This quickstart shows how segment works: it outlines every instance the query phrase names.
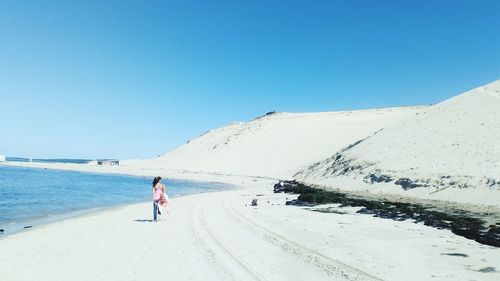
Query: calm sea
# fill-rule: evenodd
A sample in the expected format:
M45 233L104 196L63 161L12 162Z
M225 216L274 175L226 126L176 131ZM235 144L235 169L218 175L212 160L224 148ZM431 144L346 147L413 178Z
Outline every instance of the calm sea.
M151 200L151 184L152 178L148 177L117 175L97 174L67 171L4 166L0 165L0 229L5 229L1 236L16 232L28 225L32 226L83 214L109 207ZM170 197L174 197L196 193L211 191L228 190L230 186L217 183L207 183L164 179L163 181L167 186L167 191Z

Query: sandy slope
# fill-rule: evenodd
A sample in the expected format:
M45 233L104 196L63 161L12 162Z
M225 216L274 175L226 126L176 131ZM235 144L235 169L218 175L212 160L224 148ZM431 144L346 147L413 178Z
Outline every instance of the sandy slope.
M182 146L155 159L122 161L122 165L144 168L156 168L225 173L223 174L283 177L289 177L302 167L325 158L334 153L343 147L378 130L415 114L417 107L407 107L341 112L307 113L277 113L261 117L246 123L234 123L228 126L210 131Z
M246 123L235 123L228 126L210 131L182 146L155 159L122 161L123 169L160 169L176 173L182 171L189 174L201 172L237 175L262 176L278 178L294 178L318 186L425 199L432 199L500 207L500 144L500 82L496 81L445 101L434 106L378 109L347 112L303 113L278 113L264 116ZM396 185L397 180L403 180L403 184Z
M448 231L434 229L418 224L379 219L364 215L354 214L354 210L342 208L347 214L326 214L283 205L286 195L270 193L269 180L238 178L246 189L189 196L173 199L171 215L159 223L149 223L151 208L150 203L132 205L44 226L0 240L0 280L186 280L499 280L499 272L482 273L480 269L499 268L500 254L498 250L455 235ZM259 199L259 207L247 206L254 197Z
M381 131L364 139L360 143L336 153L331 157L304 170L297 174L297 178L306 182L323 186L336 187L421 197L500 206L500 81L496 81L430 107L422 109L403 121L388 126ZM393 184L400 178L407 178L420 187L404 191L401 186ZM371 184L374 177L388 176L392 181Z
M36 163L5 163L11 165L110 173L116 173L227 182L243 188L239 190L190 196L173 199L173 215L158 224L150 223L151 203L134 205L40 227L0 240L0 280L148 280L161 278L182 280L500 280L500 253L497 248L482 245L451 233L407 221L399 222L355 214L356 209L332 207L341 214L313 212L302 207L282 206L289 195L271 194L272 179L236 175L241 174L275 177L288 176L316 161L327 158L304 170L297 177L313 184L401 196L448 200L460 202L498 206L498 194L499 124L498 82L428 108L388 109L333 113L293 114L276 114L245 123L238 123L212 131L156 159L124 161L121 167L103 167L91 165ZM408 177L413 183L429 185L405 190L393 182L400 177ZM371 182L372 174L378 179L382 176L391 177L391 182ZM253 198L259 198L259 206L255 208L247 206Z
M154 175L153 170L172 177L188 178L214 174L260 176L279 178L296 178L307 183L325 187L426 199L433 199L500 207L500 146L497 142L500 138L500 82L496 81L433 106L379 109L343 112L305 113L278 113L267 115L245 123L236 123L210 131L182 146L154 159L121 161L121 167L98 167L94 165L48 164L16 164L20 165L80 170ZM406 186L394 184L401 179L405 179Z

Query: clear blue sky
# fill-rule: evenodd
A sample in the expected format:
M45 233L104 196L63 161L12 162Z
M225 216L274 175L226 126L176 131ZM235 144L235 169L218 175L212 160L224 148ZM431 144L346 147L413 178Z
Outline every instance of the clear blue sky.
M245 121L272 110L293 112L326 111L435 103L469 89L500 78L500 1L398 1L367 0L363 1L185 1L4 1L0 1L0 153L12 156L92 158L102 157L143 158L155 156L186 142L207 130L225 125L233 121Z

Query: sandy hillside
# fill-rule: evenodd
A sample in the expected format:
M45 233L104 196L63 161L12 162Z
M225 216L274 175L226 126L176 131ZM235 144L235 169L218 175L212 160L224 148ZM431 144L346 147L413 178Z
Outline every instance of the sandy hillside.
M299 170L334 153L346 145L415 114L419 108L414 107L394 108L340 112L308 113L279 113L269 114L245 123L236 123L217 129L209 131L186 144L157 158L148 160L133 160L123 161L122 165L126 166L146 168L157 168L194 171L213 172L236 175L269 176L274 177L289 177Z
M339 151L327 159L313 165L297 174L296 178L309 183L338 188L362 189L374 192L383 192L410 195L421 197L483 203L499 205L500 199L500 80L413 113L412 117L390 125L379 132Z

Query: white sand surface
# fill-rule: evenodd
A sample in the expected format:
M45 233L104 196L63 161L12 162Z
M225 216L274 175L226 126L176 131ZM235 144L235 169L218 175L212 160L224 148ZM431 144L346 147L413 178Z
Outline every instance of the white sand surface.
M229 181L242 183L246 189L200 194L172 199L172 212L156 223L151 222L151 203L137 204L37 227L0 240L0 280L267 280L499 280L500 252L497 248L489 247L453 234L449 231L435 229L419 224L380 219L354 213L352 208L340 208L345 214L319 213L303 207L284 206L285 200L291 195L271 194L270 180L232 177ZM478 270L494 267L498 272L483 273ZM250 207L250 201L258 197L258 207Z
M365 138L358 144L340 151L298 173L295 178L308 183L326 187L380 193L384 193L419 198L442 200L500 207L500 80L487 85L479 87L438 104L422 109L403 121L389 125L379 132ZM406 178L422 186L405 190L394 182L402 178ZM371 182L370 175L380 176L384 175L392 178L390 182Z
M299 169L329 156L340 149L385 127L405 119L424 107L404 107L338 112L306 113L277 113L260 117L248 122L240 122L209 131L183 145L156 158L143 160L132 160L122 161L121 165L139 168L157 168L193 171L213 172L236 175L264 176L289 178Z

